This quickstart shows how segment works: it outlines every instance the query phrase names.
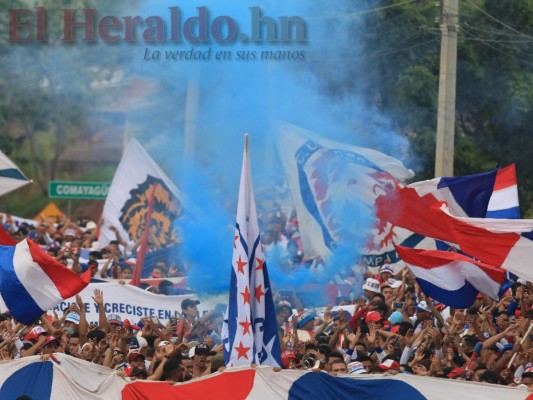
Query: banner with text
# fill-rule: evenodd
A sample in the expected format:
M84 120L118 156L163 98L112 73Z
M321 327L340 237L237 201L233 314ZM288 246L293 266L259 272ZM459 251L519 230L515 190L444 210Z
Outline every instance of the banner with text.
M158 317L161 323L166 324L170 317L174 316L176 311L180 314L182 301L188 298L196 299L196 295L180 295L170 296L154 294L130 285L110 282L108 283L90 283L80 294L81 297L85 304L86 315L88 322L98 322L98 316L97 305L92 299L95 289L99 289L103 291L105 309L106 315L113 314L119 315L123 320L128 319L133 322L137 322L144 317ZM74 297L64 301L53 309L60 315L64 310L69 308L72 303L77 303Z

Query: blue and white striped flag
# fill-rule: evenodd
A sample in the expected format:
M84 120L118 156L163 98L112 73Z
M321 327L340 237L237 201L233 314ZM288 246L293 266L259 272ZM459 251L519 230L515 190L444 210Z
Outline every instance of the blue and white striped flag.
M234 240L230 287L229 304L227 309L223 327L222 335L224 346L224 356L227 367L249 365L253 363L260 365L281 366L281 351L278 334L277 324L271 288L262 246L251 179L251 170L248 149L248 137L246 136L239 192Z

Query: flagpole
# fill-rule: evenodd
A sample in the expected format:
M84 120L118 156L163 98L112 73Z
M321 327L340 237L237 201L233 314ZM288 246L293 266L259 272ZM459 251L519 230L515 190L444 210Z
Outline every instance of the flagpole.
M224 344L224 358L227 366L234 367L255 364L260 365L281 366L281 350L272 292L262 245L252 185L248 134L245 134L245 141L238 200L235 230L234 237L229 299L221 336Z
M136 286L140 285L141 274L145 256L147 249L148 241L150 233L151 217L153 206L154 197L155 197L156 184L154 184L151 191L150 196L148 210L147 209L145 228L142 236L140 248L136 261L135 268L130 284Z

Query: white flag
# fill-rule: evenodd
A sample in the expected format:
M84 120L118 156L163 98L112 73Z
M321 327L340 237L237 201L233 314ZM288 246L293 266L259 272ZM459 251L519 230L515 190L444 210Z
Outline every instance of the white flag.
M7 194L32 182L22 172L4 153L0 151L0 196Z
M122 238L127 241L139 241L145 228L145 219L149 204L152 187L156 185L151 221L152 231L151 240L160 248L166 247L176 243L177 238L173 228L173 222L181 216L184 196L148 154L136 139L132 139L129 144L123 156L110 186L103 212L105 223L101 231L100 244L104 245L115 238L115 233L108 228L112 226L117 228Z
M248 139L246 135L241 175L234 240L230 287L229 303L223 326L222 335L224 346L224 357L228 367L254 364L281 367L281 351L278 334L277 323L271 287L262 247L251 178L251 170L248 149Z
M354 237L362 238L366 233L356 226L350 226L354 220L362 219L373 220L373 208L375 200L379 195L392 191L399 183L413 176L413 171L405 168L401 161L372 149L357 147L321 138L299 127L282 123L280 139L278 145L281 159L294 200L303 247L306 258L329 256L342 243L355 243ZM388 253L395 253L392 241L392 226L384 224L371 231L373 240L360 253L368 256L386 258Z

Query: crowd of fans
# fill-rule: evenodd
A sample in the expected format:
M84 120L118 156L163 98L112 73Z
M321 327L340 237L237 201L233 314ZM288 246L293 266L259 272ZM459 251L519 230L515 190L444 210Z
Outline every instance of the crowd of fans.
M278 291L274 297L281 347L282 369L302 369L335 375L350 374L412 374L443 379L469 380L512 386L524 385L533 389L533 352L530 329L533 319L531 283L519 279L496 301L480 294L473 305L465 310L451 309L426 297L407 268L396 269L386 263L375 273L366 268L362 285L354 278L363 268L359 265L342 273L342 281L354 287L337 295L334 303L325 308L305 308L298 293L293 291ZM46 358L57 351L117 370L127 380L141 379L183 382L223 370L224 366L221 332L224 316L218 311L212 310L200 316L197 300L187 299L165 325L155 318L141 318L138 322L105 312L105 293L95 289L92 299L99 309L98 323L88 323L83 304L89 300L77 296L77 302L59 316L56 312L45 314L30 327L18 323L8 312L0 315L0 356L3 361L40 354ZM53 223L44 220L34 226L15 223L7 216L3 222L3 228L17 240L27 237L43 246L51 256L79 272L92 267L94 277L128 280L131 276L137 244L126 244L118 234L116 240L102 248L95 247L98 224L88 220L80 220L75 224L65 219ZM302 268L313 268L321 262L306 259L302 250L295 213L288 217L279 209L262 215L263 237L266 255L279 250L287 273ZM169 265L161 260L151 273L154 278L167 279L187 276L187 267L180 263ZM166 288L147 286L150 291L172 294L172 283ZM84 249L88 254L87 260L80 257Z

